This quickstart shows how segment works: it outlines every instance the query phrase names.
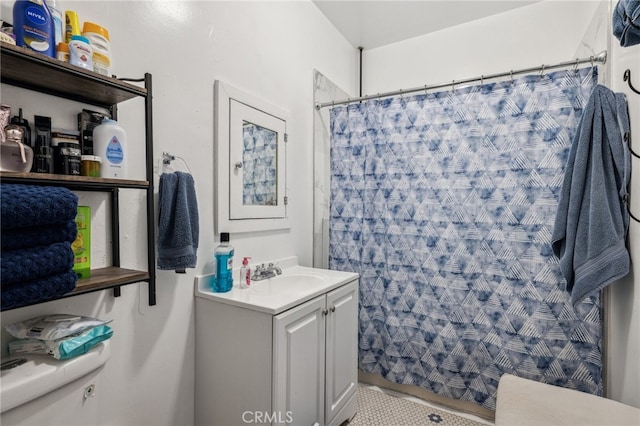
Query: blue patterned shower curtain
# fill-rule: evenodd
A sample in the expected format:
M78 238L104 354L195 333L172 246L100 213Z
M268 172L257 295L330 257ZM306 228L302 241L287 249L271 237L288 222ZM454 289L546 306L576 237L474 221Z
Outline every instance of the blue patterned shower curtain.
M370 101L331 109L331 185L329 235L330 269L360 272L359 345L359 368L366 373L376 373L393 382L418 386L443 396L469 401L494 411L498 381L503 372L594 394L602 395L601 319L599 297L591 297L573 309L551 246L551 237L566 160L583 108L597 79L595 68L584 68L422 95Z

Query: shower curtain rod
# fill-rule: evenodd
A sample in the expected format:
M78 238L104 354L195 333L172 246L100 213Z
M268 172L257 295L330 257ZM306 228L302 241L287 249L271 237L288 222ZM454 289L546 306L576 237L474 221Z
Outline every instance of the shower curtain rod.
M319 110L325 107L330 107L358 102L373 99L393 96L441 88L450 86L455 89L456 85L499 78L538 71L542 73L547 70L567 67L570 66L577 66L586 63L606 63L607 57L607 51L603 51L596 55L586 58L582 58L550 65L543 65L536 67L527 68L500 73L487 75L482 75L478 77L470 78L432 85L428 85L402 90L380 93L341 100L322 103L317 103L315 107Z

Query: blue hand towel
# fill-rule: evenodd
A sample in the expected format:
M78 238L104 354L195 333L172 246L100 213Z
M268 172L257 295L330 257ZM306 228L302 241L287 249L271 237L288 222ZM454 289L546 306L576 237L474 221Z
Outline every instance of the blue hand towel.
M640 0L619 0L613 12L612 27L613 33L620 42L620 45L624 47L640 44Z
M159 193L158 243L158 269L165 270L175 270L179 273L184 273L185 268L192 268L196 266L199 235L199 220L197 202L193 177L189 173L179 172L172 173L164 173L160 176Z
M597 85L592 92L584 111L569 154L552 237L552 250L559 259L561 271L566 280L566 289L571 295L571 301L574 306L586 297L598 291L615 280L624 277L629 271L630 260L626 245L629 217L626 207L627 188L631 170L629 149L622 139L630 127L626 99L623 94L616 94L602 85Z

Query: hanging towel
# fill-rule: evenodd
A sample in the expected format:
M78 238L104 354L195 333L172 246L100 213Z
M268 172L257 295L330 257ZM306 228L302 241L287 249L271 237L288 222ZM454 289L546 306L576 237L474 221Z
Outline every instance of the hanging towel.
M640 44L640 0L619 0L613 12L612 27L613 33L620 42L620 45L624 47Z
M197 202L193 177L189 173L179 172L172 173L164 173L160 176L159 191L158 247L158 269L165 270L174 270L178 273L184 273L186 268L192 268L196 267L199 232L199 220Z
M629 216L626 207L627 188L630 176L630 156L628 148L623 140L624 134L629 132L629 120L625 95L616 93L601 85L597 85L592 92L584 111L569 154L552 237L552 250L559 259L561 271L566 280L566 289L571 295L571 301L574 306L586 297L600 290L613 281L623 277L629 272L629 255L625 244L629 221Z

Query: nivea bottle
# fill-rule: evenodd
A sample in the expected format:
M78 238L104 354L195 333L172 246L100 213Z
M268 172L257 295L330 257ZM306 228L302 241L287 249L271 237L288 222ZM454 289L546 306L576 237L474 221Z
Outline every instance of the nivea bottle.
M220 236L221 243L214 249L215 269L215 276L213 282L213 292L227 292L231 290L233 286L233 273L232 275L234 248L229 243L229 233L221 233Z
M55 24L52 16L48 8L43 0L16 0L13 7L13 19L14 31L17 46L25 46L37 52L51 57L55 57Z

